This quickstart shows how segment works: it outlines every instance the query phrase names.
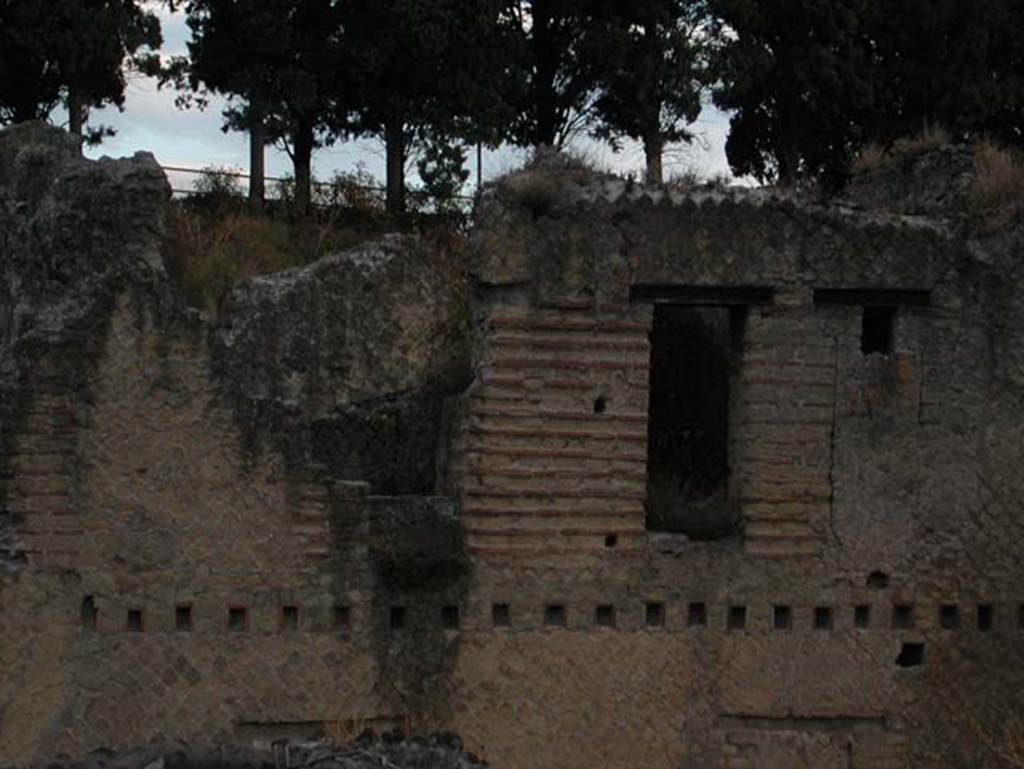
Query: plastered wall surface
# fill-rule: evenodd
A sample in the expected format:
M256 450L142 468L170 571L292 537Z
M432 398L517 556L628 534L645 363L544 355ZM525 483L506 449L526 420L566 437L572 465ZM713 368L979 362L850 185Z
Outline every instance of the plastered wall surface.
M436 294L420 257L432 245L405 241L307 273L240 289L217 324L178 307L156 260L165 181L139 158L133 182L119 165L94 169L45 141L5 138L0 159L17 171L33 145L53 173L46 191L4 187L6 317L4 332L4 569L0 573L0 765L23 766L164 740L204 746L374 725L453 730L497 769L611 767L874 769L958 766L1020 716L1022 439L1017 234L992 243L932 220L806 204L764 192L663 192L553 169L513 175L480 203L468 267L474 302L467 312L414 298ZM744 318L729 398L729 490L743 525L737 534L707 543L646 529L645 514L652 319L661 302L741 306ZM51 311L68 290L37 281L20 256L70 251L38 237L39 225L73 227L74 174L98 174L125 198L111 217L123 230L95 259L115 265L72 311ZM890 354L861 351L863 301L897 301ZM407 474L360 464L354 438L393 455L416 446ZM396 296L396 320L351 331L356 293L382 306ZM261 334L265 355L247 366L241 340ZM416 361L374 377L374 358ZM35 195L35 226L19 228L26 195ZM452 352L463 348L471 375L452 376ZM292 316L313 331L288 337ZM315 336L323 346L299 354L299 343Z

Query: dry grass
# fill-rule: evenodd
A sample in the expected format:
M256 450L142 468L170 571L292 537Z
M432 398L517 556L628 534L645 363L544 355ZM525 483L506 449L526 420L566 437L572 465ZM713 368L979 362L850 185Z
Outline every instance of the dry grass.
M256 276L308 264L328 254L340 252L392 231L417 231L429 238L461 238L462 219L428 214L413 215L397 220L390 219L373 207L362 208L352 205L319 207L314 215L299 220L286 210L273 214L251 212L240 198L220 197L198 201L175 202L170 209L164 247L165 263L190 305L215 314L225 293L240 281Z
M528 163L522 169L511 172L497 181L498 186L508 201L526 208L536 218L549 213L556 208L562 197L566 185L572 183L585 184L604 173L592 158L583 154L546 148L538 148Z
M925 125L919 133L914 136L898 140L890 145L875 143L870 144L863 148L855 159L852 167L853 173L861 173L876 169L888 163L893 157L910 156L936 149L950 143L951 137L949 133L945 128L935 125Z
M976 211L1001 211L1021 206L1024 202L1024 159L1019 152L1015 152L999 146L987 139L978 143L974 149L976 174L971 189L972 208Z

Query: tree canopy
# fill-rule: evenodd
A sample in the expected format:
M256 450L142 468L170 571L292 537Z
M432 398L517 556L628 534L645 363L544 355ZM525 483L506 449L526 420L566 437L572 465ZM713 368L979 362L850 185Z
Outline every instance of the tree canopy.
M689 128L701 111L703 92L706 86L710 46L701 27L708 22L706 3L696 0L651 0L645 3L606 0L596 4L596 11L590 21L586 49L593 62L597 90L594 135L615 145L620 138L626 137L642 142L646 156L648 181L662 183L662 157L666 143L693 140Z
M187 57L172 62L163 75L187 93L180 101L186 105L192 101L188 93L215 92L229 97L229 105L224 114L225 128L250 132L252 175L251 197L262 198L262 156L265 143L281 140L291 156L295 172L296 204L301 210L310 204L311 158L315 147L331 142L344 133L346 111L342 61L344 51L342 22L337 4L329 0L189 0L167 0L172 9L183 6L191 33Z
M139 60L141 48L156 50L162 42L159 22L155 15L143 9L139 0L50 0L44 3L37 0L0 0L0 122L16 122L33 119L46 119L62 101L68 108L70 131L82 137L87 109L111 105L123 108L126 83L126 60ZM99 129L92 137L99 138L104 132Z

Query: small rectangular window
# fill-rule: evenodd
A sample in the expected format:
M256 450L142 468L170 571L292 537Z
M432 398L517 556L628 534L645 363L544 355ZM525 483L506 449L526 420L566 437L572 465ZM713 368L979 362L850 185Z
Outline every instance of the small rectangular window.
M891 353L893 349L894 330L897 308L893 306L866 306L863 308L862 321L861 348L862 354L880 354L887 355Z
M861 629L866 629L870 628L871 622L871 605L857 605L854 610L854 623L856 628Z
M192 632L193 628L193 607L189 604L181 604L175 607L175 628L177 632Z
M707 625L707 613L706 604L702 602L694 602L689 604L688 608L687 623L688 627L702 627Z
M655 628L663 627L665 623L665 617L664 604L660 602L648 602L645 606L645 626Z
M940 627L944 629L955 629L960 627L960 611L958 606L954 604L941 605L939 615Z

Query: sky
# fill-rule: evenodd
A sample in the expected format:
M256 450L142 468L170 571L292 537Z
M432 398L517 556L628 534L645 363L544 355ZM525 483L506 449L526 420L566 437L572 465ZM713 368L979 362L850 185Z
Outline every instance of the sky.
M173 89L158 90L156 80L136 74L130 75L123 113L112 107L93 111L89 118L90 125L109 125L117 131L116 136L87 151L88 156L129 156L138 151L152 152L163 166L197 169L215 167L245 172L249 160L246 134L221 131L223 100L214 97L205 111L177 109ZM703 176L729 175L724 149L729 117L708 104L691 129L699 139L691 145L669 146L665 158L666 178L693 169ZM313 160L315 178L328 179L337 171L351 171L361 167L380 180L384 175L384 143L373 138L348 141L317 151ZM612 172L642 176L644 157L641 145L628 141L617 154L608 145L583 137L573 141L569 148ZM182 13L155 6L153 10L160 18L165 41L161 53L164 57L185 53L189 32ZM483 152L482 175L485 182L523 164L526 151L504 147ZM278 177L291 173L289 156L277 148L267 148L267 176ZM167 172L175 190L188 190L196 177L187 173ZM471 195L477 176L475 153L470 153L469 166L471 177L464 192ZM418 182L413 172L409 181L412 187Z

